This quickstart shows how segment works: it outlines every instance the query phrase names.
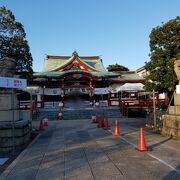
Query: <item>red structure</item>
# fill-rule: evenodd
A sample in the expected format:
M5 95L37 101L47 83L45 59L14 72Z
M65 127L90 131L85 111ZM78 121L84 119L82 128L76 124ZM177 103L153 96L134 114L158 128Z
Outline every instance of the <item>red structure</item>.
M126 83L144 83L144 79L139 77L134 71L118 72L108 72L104 67L102 60L100 56L79 56L76 51L70 56L55 56L47 55L47 56L44 62L44 68L42 72L34 73L34 80L28 87L30 92L36 97L37 103L37 107L42 108L47 105L56 106L61 100L62 102L72 95L79 96L93 104L95 100L95 102L101 102L111 106L115 105L119 105L120 92L118 92L118 88Z

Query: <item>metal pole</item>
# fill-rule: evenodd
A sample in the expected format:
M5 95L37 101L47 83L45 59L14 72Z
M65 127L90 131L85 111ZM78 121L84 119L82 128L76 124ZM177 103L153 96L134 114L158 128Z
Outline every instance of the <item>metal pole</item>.
M15 103L14 102L15 91L16 90L12 89L12 146L13 150L12 148L13 152L13 156L15 153L15 112L14 109L15 111L14 107Z
M156 111L155 98L155 92L153 88L153 115L154 125L155 131L157 126L156 121Z
M33 110L34 106L32 96L32 90L30 93L30 123L29 121L30 125L30 132L32 130L32 126L33 114L34 108Z

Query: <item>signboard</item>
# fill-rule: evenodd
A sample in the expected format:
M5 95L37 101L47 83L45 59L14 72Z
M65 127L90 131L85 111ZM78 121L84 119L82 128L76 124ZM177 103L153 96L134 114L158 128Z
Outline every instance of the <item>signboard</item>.
M0 87L5 88L12 88L23 89L27 87L27 80L25 79L14 78L4 77L0 77Z

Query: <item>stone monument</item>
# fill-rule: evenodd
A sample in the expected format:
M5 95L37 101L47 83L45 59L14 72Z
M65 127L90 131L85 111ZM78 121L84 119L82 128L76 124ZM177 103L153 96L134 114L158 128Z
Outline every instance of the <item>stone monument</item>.
M174 137L172 138L180 139L180 64L180 60L176 60L174 63L174 70L176 74L177 78L179 82L178 86L177 84L176 87L176 91L174 93L174 105L172 106L170 105L169 107L166 115L163 115L162 120L163 118L163 123L162 134L170 136Z
M22 119L22 115L19 109L17 98L16 94L15 93L14 94L12 89L8 88L4 88L0 87L0 152L8 152L17 149L21 149L26 145L29 140L30 134L29 122L26 121L26 122ZM14 76L15 72L16 64L15 60L14 60L10 58L2 58L4 59L0 59L0 77L8 77L12 78Z

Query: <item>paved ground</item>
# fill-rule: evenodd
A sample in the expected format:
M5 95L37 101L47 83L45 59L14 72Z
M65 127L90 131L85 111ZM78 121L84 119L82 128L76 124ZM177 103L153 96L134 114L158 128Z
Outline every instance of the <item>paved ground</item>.
M119 180L123 179L134 180L148 180L171 179L176 180L180 179L180 141L176 141L160 135L145 132L147 144L151 147L151 151L145 152L138 152L135 148L139 140L139 126L143 124L141 119L120 119L120 127L121 137L113 137L110 129L109 131L97 128L97 124L92 124L87 120L58 121L50 122L50 124L35 140L6 170L0 177L0 179L13 180L47 180L65 179L88 180L94 179L99 180Z

